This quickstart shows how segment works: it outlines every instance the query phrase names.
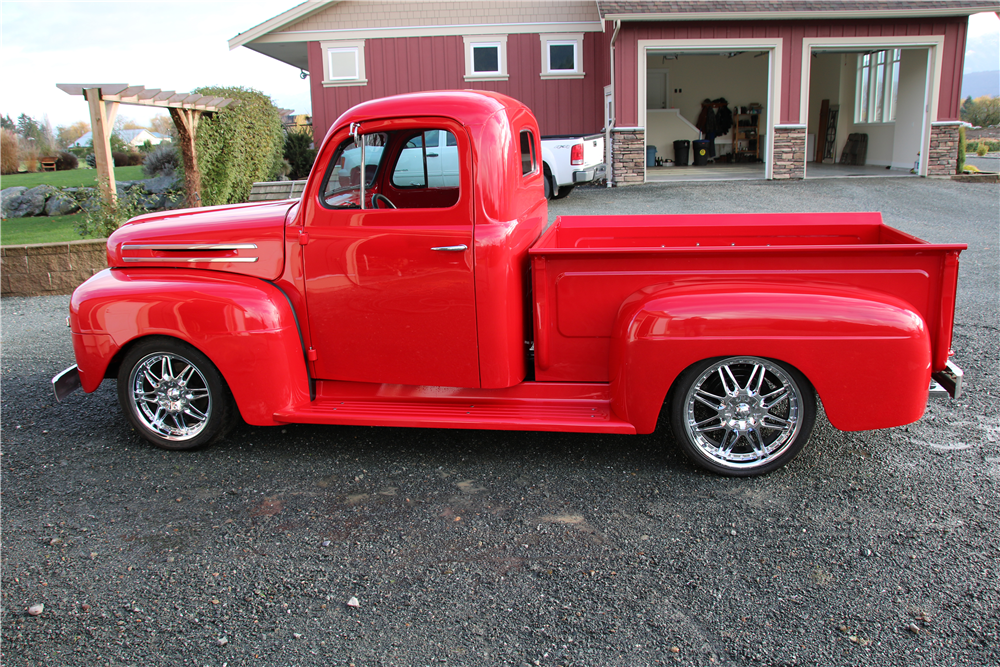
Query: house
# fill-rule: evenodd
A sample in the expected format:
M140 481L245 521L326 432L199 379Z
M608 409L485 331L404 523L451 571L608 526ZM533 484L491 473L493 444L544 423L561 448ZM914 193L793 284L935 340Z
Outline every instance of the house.
M128 145L134 148L141 147L147 140L152 145L157 145L164 141L170 141L169 137L157 133L153 133L145 129L117 130L113 133L120 138ZM92 132L88 131L69 146L69 148L84 147L92 146L93 139Z
M687 142L698 140L693 162L744 164L756 178L783 179L887 169L929 175L954 174L957 158L961 76L969 14L1000 9L992 0L756 0L721 2L714 0L609 1L381 2L310 0L230 39L230 49L244 46L309 72L314 130L322 137L343 111L363 100L419 90L466 88L494 90L520 99L534 110L544 135L607 133L611 182L618 186L658 179L668 169L645 166L649 146L668 161L689 155Z

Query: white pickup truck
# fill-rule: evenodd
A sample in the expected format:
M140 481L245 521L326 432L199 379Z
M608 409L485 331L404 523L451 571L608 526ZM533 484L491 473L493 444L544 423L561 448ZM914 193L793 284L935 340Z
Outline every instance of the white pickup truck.
M543 137L541 140L545 195L546 199L560 199L567 196L575 186L604 178L606 173L604 158L604 135L596 134L584 137L574 136ZM404 149L393 175L393 181L398 186L428 186L423 184L424 160L430 187L454 187L458 185L458 160L456 139L450 132L431 130L413 138ZM359 150L345 152L340 167L340 178L342 186L359 179ZM379 163L382 149L380 135L375 135L368 146L366 161L370 171ZM411 173L420 177L411 183Z
M605 178L606 171L605 158L605 141L603 133L587 136L550 136L541 138L545 194L546 199L560 199L567 196L575 186Z

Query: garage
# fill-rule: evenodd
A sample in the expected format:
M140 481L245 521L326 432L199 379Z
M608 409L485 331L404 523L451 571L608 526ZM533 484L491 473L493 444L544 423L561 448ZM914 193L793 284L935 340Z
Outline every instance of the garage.
M766 50L670 50L654 47L646 47L646 113L647 181L757 179L765 178L770 52Z

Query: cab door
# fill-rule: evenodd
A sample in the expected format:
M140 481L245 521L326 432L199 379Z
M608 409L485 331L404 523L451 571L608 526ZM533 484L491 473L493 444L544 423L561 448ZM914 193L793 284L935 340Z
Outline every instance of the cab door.
M315 379L458 387L480 387L474 281L472 156L470 140L463 127L447 118L370 122L361 127L357 141L344 129L330 143L334 147L317 200L310 203L304 226L308 237L303 253L306 294L311 339L316 356L313 369ZM427 164L423 146L418 160L414 155L415 137L425 138L430 130L451 133L457 146L460 176L454 187L438 187L416 163ZM364 178L360 174L360 144L365 141Z

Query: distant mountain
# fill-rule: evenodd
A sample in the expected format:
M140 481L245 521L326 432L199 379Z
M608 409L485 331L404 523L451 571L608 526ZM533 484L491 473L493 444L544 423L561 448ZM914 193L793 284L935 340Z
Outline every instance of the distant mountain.
M1000 70L994 70L992 71L968 72L963 77L961 97L963 100L970 96L976 98L985 95L996 96L1000 96Z

